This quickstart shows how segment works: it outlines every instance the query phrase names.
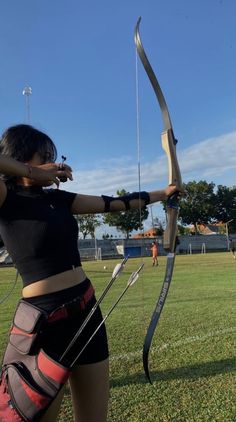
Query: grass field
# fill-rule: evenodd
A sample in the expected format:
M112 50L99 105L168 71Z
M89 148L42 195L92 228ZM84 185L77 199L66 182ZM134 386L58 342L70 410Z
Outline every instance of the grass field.
M152 314L163 279L166 262L166 257L159 257L159 267L152 267L150 258L144 258L145 267L142 274L136 284L130 288L123 299L107 321L111 360L111 396L108 422L165 422L169 421L180 422L229 422L236 421L236 263L230 253L212 253L208 254L177 256L172 284L153 342L149 360L153 385L146 382L142 366L142 348L144 336ZM93 282L98 296L105 286L117 261L103 261L101 262L85 262L84 267ZM0 320L1 324L0 343L0 355L2 355L7 339L7 334L15 304L20 295L20 281L13 293L7 301L0 305ZM131 272L138 268L141 259L129 259L122 276L118 279L103 303L102 308L105 314L125 285ZM0 299L9 290L14 278L14 268L0 268ZM73 421L68 393L63 401L59 422L68 422Z

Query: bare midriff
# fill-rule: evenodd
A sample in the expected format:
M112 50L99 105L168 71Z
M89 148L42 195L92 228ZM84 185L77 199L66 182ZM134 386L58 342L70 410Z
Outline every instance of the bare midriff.
M81 283L86 279L86 275L82 268L83 267L74 267L73 269L69 270L32 283L23 288L22 292L22 296L25 298L33 297L55 292L63 290L72 287Z

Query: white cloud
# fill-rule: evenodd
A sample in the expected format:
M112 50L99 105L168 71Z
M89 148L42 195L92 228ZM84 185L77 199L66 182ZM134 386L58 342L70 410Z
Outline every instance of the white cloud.
M205 179L220 184L224 184L232 186L236 184L235 176L236 164L236 131L226 134L205 140L193 145L181 151L178 144L178 155L182 176L184 181ZM127 190L133 191L138 189L138 166L133 157L126 157L112 158L108 161L97 163L88 163L88 170L84 171L75 171L73 175L75 181L66 183L65 188L68 190L88 194L106 194L114 195L118 189L123 188ZM144 163L141 167L141 183L143 189L150 189L150 186L165 186L167 178L167 165L166 156L164 155L154 161Z
M231 187L236 184L234 173L232 170L236 170L236 132L232 132L230 133L206 140L192 146L183 151L181 155L180 162L183 175L184 174L186 181L195 179L198 180L204 178L210 179L214 182L216 180L222 180L221 184L224 184L224 174L232 171Z
M199 180L203 179L209 182L213 181L216 185L221 184L228 186L236 185L236 131L226 134L205 140L191 146L183 150L180 149L181 144L178 144L178 158L181 170L183 181L187 182L191 180ZM122 156L118 158L112 158L107 161L100 161L99 164L95 163L88 163L88 170L84 171L75 171L73 175L74 181L65 183L65 189L76 192L99 195L104 194L115 195L117 190L123 188L130 191L138 190L138 165L133 157ZM143 190L151 190L158 186L164 187L167 183L167 160L164 153L159 159L141 164L141 184ZM157 203L152 208L154 217L158 216L162 222L165 218L164 213L161 205ZM116 230L107 226L103 226L97 230L97 237L100 238L104 232L117 236ZM151 227L151 215L145 223L145 230Z

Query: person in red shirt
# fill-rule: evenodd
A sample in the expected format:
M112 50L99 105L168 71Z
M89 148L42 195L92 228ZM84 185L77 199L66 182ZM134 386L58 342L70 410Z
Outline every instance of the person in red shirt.
M155 241L153 242L152 243L151 249L152 253L152 257L153 263L152 265L154 266L158 266L158 245L156 241Z

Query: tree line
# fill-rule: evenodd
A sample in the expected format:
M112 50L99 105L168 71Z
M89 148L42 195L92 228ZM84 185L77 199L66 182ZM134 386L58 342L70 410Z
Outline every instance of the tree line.
M236 233L236 186L230 187L220 185L216 186L213 182L207 183L204 179L198 182L191 181L183 185L186 195L180 199L179 220L179 232L184 234L184 230L190 225L194 225L197 234L199 224L213 224L219 222L226 224L228 222L228 233ZM107 213L102 216L88 214L76 216L80 230L84 239L89 235L94 239L96 228L104 224L114 227L128 239L132 231L137 230L143 231L143 222L149 217L149 209L144 207L141 211L137 209L114 213ZM156 231L156 235L162 235L164 228L164 224L156 216L152 223ZM129 193L123 189L117 191L117 196L121 196ZM163 208L166 211L166 202L162 202ZM104 234L103 238L110 237Z

